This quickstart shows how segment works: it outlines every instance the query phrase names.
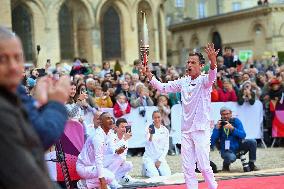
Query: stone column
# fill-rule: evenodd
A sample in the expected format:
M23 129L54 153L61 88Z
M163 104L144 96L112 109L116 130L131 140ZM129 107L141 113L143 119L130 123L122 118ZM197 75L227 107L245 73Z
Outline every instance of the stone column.
M12 29L12 17L11 4L10 0L1 0L0 17L0 25L3 26L7 27L11 29Z

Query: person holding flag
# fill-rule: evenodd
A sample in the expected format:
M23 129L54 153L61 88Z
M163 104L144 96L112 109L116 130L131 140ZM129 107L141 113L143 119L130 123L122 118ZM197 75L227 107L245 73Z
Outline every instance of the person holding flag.
M159 91L163 93L170 93L181 92L182 108L182 135L181 150L183 169L187 188L194 189L198 189L198 182L195 173L195 164L197 161L198 168L202 174L210 189L215 189L219 186L215 180L213 172L210 166L209 154L210 150L210 112L211 94L212 86L216 78L217 72L216 58L219 51L214 49L214 44L208 44L205 49L205 50L210 61L210 69L208 74L201 74L201 71L205 64L205 60L202 54L198 52L190 53L186 66L186 73L184 77L167 83L162 83L154 77L147 65L143 65L142 71L150 81L151 85Z

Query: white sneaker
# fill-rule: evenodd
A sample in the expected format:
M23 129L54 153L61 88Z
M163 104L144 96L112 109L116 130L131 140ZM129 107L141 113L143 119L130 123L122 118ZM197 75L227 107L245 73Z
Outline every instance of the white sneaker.
M120 181L121 184L127 184L132 183L136 180L134 179L129 175L125 175Z
M77 183L77 185L78 189L88 189L86 183L86 181L84 180L79 180Z
M109 183L109 186L111 189L115 189L122 188L122 185L119 184L115 181L113 181L110 185Z

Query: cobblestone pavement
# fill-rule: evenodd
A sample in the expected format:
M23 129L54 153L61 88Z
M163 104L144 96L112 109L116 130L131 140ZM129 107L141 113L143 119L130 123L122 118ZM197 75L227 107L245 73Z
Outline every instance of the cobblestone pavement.
M268 148L266 149L262 148L258 148L257 151L257 159L256 163L257 167L261 169L261 170L279 168L284 168L284 148ZM180 155L175 155L177 156L167 156L167 160L172 172L172 174L177 173L182 173L181 163L181 159ZM130 157L132 158L127 158L127 161L132 161L132 162L134 166L133 171L129 174L132 176L136 178L141 178L141 173L142 157ZM223 162L218 151L216 150L211 152L210 153L210 158L217 166L219 171L222 169L222 162ZM237 161L232 164L230 168L232 172L239 173L237 172L242 173L243 172L241 163L239 159ZM248 157L247 155L247 159L248 161Z

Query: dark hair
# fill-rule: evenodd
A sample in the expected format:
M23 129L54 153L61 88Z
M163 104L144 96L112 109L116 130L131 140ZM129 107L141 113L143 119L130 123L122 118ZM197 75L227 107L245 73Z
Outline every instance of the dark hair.
M74 98L76 102L77 101L81 93L81 88L84 86L86 89L86 84L84 83L79 84L81 85L76 85L76 93Z
M229 49L233 51L233 48L229 46L227 46L224 48L225 50Z
M153 119L154 114L157 113L161 114L162 113L158 110L154 110L156 111L153 111L152 116Z
M88 63L87 59L83 58L81 60L82 63Z
M105 115L109 113L107 112L103 112L99 117L99 118L101 121L104 116Z
M30 70L30 75L32 75L32 73L35 69L36 71L36 68L34 68Z
M189 56L197 56L199 59L200 64L205 64L205 59L202 54L203 53L197 52L193 52L195 53L189 53Z
M76 93L74 97L70 97L69 95L69 98L67 102L67 104L72 104L76 102L75 97L76 97ZM71 81L70 84L72 86L76 86L77 89L77 87L75 83L76 82ZM76 92L77 92L77 91L76 90Z
M77 87L75 82L71 81L70 84L72 87L73 85Z
M126 119L124 118L119 118L118 120L117 118L116 125L118 128L120 124L123 123L128 123Z
M107 63L110 63L108 61L104 61L102 64L103 68Z

